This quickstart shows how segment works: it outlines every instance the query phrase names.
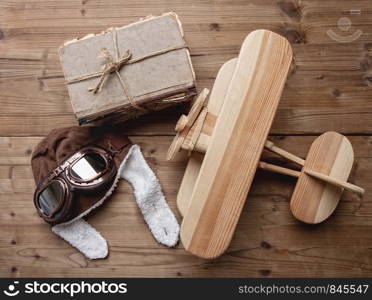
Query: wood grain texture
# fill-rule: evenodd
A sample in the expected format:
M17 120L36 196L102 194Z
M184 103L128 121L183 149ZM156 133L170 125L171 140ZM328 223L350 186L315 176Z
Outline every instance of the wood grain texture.
M213 132L216 121L224 102L226 94L232 78L237 62L238 58L233 58L226 62L222 65L218 72L207 104L208 112L206 119L203 123L202 131L200 135L198 135L195 147L194 147L196 151L200 150L205 153L208 146L210 142L210 138Z
M205 258L214 258L219 256L225 251L229 244L233 234L244 203L249 190L281 96L282 91L292 59L292 50L287 40L275 33L264 30L257 30L247 36L242 45L235 70L213 132L212 137L192 193L190 203L181 225L181 240L186 249L197 256Z
M196 0L112 1L84 0L2 0L0 6L0 276L23 277L101 277L111 276L158 277L248 277L289 277L293 276L308 277L372 277L372 200L372 136L372 87L372 5L370 0L308 0L302 1L244 0L224 0L212 1ZM69 101L58 56L58 48L64 41L113 26L122 26L150 14L158 15L171 9L180 16L191 53L199 89L212 86L217 73L223 63L237 55L244 37L252 30L263 28L280 33L291 41L295 56L294 66L287 81L272 129L270 139L279 146L302 157L306 157L309 148L316 137L326 131L335 130L348 135L355 152L355 162L350 181L366 188L364 198L346 191L331 218L320 225L312 226L301 224L290 214L289 201L297 180L263 171L258 171L251 189L251 195L244 208L234 236L226 254L214 261L199 259L185 251L180 243L176 249L168 249L156 244L146 229L133 198L129 185L121 181L117 194L102 209L90 217L89 221L107 238L111 253L107 260L89 261L67 244L52 234L45 223L38 218L32 206L33 181L29 162L31 152L39 140L53 128L76 124ZM173 137L175 124L181 114L187 112L187 107L181 106L163 112L145 116L125 124L123 130L135 136L159 178L172 209L176 212L176 197L186 164L186 156L170 163L165 160L165 155ZM337 43L325 33L329 29L346 36L359 29L364 31L360 38L350 43ZM340 17L348 17L352 22L351 30L344 32L338 29L337 22ZM291 167L271 153L263 152L266 161ZM360 9L362 13L350 15L350 9Z
M221 108L236 65L237 59L235 58L223 64L218 73L209 97L207 105L207 116L216 116L219 114ZM190 156L177 196L177 206L182 216L184 216L188 207L191 198L190 196L193 192L196 180L204 158L205 151L202 153L192 153ZM211 120L203 120L202 132L196 136L196 146L206 149L210 141L209 142L215 123L216 117Z
M299 178L290 203L291 210L296 218L307 223L319 223L323 221L331 215L337 206L343 190L342 188L323 182L318 179L308 175L304 171L307 169L319 172L330 176L341 181L347 181L349 175L354 161L354 153L351 145L348 139L339 133L333 132L327 132L318 137L313 143L309 150L306 160Z

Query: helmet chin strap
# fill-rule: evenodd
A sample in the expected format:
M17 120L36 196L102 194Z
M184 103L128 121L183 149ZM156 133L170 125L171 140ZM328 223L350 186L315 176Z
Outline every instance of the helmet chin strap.
M144 158L138 145L133 145L129 151L118 171L118 177L126 180L132 185L137 204L150 230L156 241L166 246L171 247L175 246L179 239L179 233L180 227L174 215L170 209L161 190L160 183ZM56 225L51 228L53 232L68 242L82 253L89 259L95 259L107 257L108 251L107 242L96 229L82 219L83 215L71 222Z

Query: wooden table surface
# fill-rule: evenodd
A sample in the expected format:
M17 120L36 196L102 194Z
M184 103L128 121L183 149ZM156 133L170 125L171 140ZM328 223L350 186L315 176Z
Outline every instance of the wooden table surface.
M76 277L115 276L138 277L205 277L330 276L351 277L372 276L372 4L371 0L351 1L343 0L287 1L238 0L234 1L121 0L0 0L0 276ZM328 221L316 226L305 225L295 220L289 210L289 200L295 184L294 179L258 171L230 247L225 255L213 261L199 259L184 251L181 244L174 249L168 249L157 244L150 234L135 204L130 186L122 181L114 197L88 220L108 239L110 254L106 260L90 261L52 233L49 227L37 216L32 203L34 184L29 163L31 154L35 146L50 129L76 124L70 104L57 52L58 47L66 40L105 29L130 23L150 14L157 15L170 10L179 14L191 52L199 89L211 86L219 67L227 60L237 55L244 37L253 29L264 28L277 32L288 38L292 44L295 58L271 132L272 138L278 145L303 157L316 136L328 130L336 130L350 137L355 153L355 164L349 180L367 189L364 198L345 192L335 213ZM140 145L159 178L168 200L174 211L177 191L184 171L186 161L166 162L165 155L174 134L173 128L180 114L187 107L179 107L128 122L125 131ZM270 162L283 163L281 158L265 154L265 158Z

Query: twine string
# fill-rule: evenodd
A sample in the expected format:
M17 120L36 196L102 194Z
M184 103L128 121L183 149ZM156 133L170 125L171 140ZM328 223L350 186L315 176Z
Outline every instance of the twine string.
M125 95L132 106L139 110L146 111L148 110L136 104L129 90L128 85L123 77L120 73L121 68L128 64L132 64L146 59L152 57L167 53L173 51L181 49L186 48L185 44L168 48L145 55L132 59L132 54L130 50L126 50L120 57L120 51L118 45L116 28L112 28L112 38L114 47L115 57L114 59L107 49L108 48L102 48L100 51L101 56L106 62L103 68L103 71L83 75L75 77L66 81L67 84L71 84L98 77L100 78L96 85L88 90L94 94L100 92L102 88L105 84L111 74L115 74L117 77Z

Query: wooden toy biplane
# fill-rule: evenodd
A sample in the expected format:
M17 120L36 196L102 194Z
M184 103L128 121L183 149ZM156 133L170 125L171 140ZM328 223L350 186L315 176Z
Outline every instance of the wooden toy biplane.
M258 166L259 168L299 178L290 202L290 209L296 218L307 223L320 223L330 216L335 209L344 189L361 194L365 191L359 187L347 182L353 164L354 156L352 147L347 138L337 132L326 132L314 141L305 160L277 147L267 139L278 105L292 59L291 47L287 40L279 35L265 30L258 30L249 34L244 41L238 57L227 62L222 66L217 76L208 101L206 101L209 90L205 89L198 96L189 112L188 116L182 115L176 126L177 134L169 148L167 160L174 159L179 151L188 151L190 155L187 167L177 197L178 208L184 217L181 228L181 239L186 250L200 257L213 258L220 256L229 245ZM301 172L259 161L265 148L301 166Z

